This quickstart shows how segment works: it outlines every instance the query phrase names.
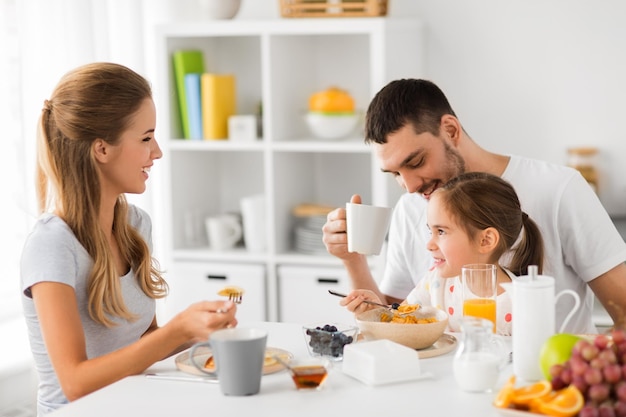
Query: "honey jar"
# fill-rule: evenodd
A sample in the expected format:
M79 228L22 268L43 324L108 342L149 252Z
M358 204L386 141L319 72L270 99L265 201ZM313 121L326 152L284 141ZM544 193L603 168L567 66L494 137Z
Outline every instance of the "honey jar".
M568 149L568 165L578 170L591 186L597 194L598 188L598 178L597 159L598 149L593 147L577 147Z

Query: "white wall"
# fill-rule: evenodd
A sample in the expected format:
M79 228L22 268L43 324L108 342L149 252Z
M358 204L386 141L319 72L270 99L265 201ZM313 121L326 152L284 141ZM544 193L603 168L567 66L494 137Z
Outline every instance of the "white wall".
M565 164L568 146L594 145L600 148L601 187L600 196L609 213L626 217L626 136L620 123L626 110L626 25L622 22L626 15L626 3L621 0L506 0L390 0L390 16L409 16L422 18L426 28L426 52L425 73L415 76L431 79L443 89L470 136L487 149L502 153L513 153ZM278 0L244 0L238 18L266 18L279 17Z

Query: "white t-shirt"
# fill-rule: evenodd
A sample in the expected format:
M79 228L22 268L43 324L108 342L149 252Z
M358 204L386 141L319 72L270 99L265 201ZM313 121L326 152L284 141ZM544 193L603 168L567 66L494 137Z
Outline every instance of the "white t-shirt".
M461 332L460 322L463 316L463 306L462 283L459 276L448 278L441 278L436 270L430 270L417 284L415 288L410 292L406 299L407 304L417 304L435 307L444 311L448 314L448 324L447 331L454 332ZM511 336L512 332L512 304L509 292L504 291L496 297L496 334L504 336ZM503 268L508 275L513 281L516 277L513 273Z
M87 356L90 359L115 351L138 340L149 327L155 315L155 300L149 297L142 291L132 270L120 279L123 298L128 309L139 317L136 321L127 321L116 318L112 319L118 325L109 328L92 320L88 312L88 277L93 265L93 261L66 223L60 218L51 214L43 214L36 223L24 246L21 261L21 288L23 292L22 303L29 335L30 344L39 378L38 397L38 416L42 416L60 407L68 401L63 393L47 352L34 303L30 294L30 288L35 284L43 281L64 283L74 288L85 337ZM129 204L129 224L136 228L151 248L151 222L147 213Z
M581 306L563 330L574 333L595 333L596 329L592 322L593 294L587 284L593 279L626 261L626 245L597 196L577 170L564 166L512 155L510 161L502 177L513 185L521 202L522 209L539 225L545 245L544 275L555 277L557 293L564 289L573 289L581 297ZM402 196L395 207L390 228L386 268L380 288L383 293L403 300L429 270L432 258L425 247L430 235L426 225L426 201L421 195L408 193ZM572 297L561 297L556 307L556 330L560 329L562 322L574 305ZM504 257L500 263L504 266L509 265Z

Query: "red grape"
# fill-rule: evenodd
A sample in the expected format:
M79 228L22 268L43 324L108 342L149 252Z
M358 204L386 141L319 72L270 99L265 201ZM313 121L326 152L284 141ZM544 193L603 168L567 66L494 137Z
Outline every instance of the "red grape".
M575 386L584 395L587 391L589 386L582 375L578 375L574 376L571 384Z
M610 340L606 335L602 334L598 335L594 338L594 345L600 350L604 350L608 345Z
M625 381L621 381L614 385L614 391L616 395L618 400L625 402L626 402L626 383Z
M587 396L593 401L597 403L603 402L609 398L610 392L610 385L603 383L589 386L587 393Z
M598 356L599 350L597 346L593 345L589 344L591 345L584 346L582 350L581 351L581 357L587 361L590 361L596 357Z
M581 410L578 415L580 417L599 417L599 411L597 407L591 403L587 404L585 404L585 405Z
M615 411L613 407L613 404L609 401L608 401L599 405L598 409L600 417L615 417Z
M614 403L614 408L616 417L626 417L626 402L620 401L618 401Z
M592 385L600 384L603 380L602 373L599 369L595 368L590 368L585 372L584 377L585 381L591 386Z
M622 368L618 364L613 363L606 366L603 370L603 375L606 382L612 383L616 383L620 381L622 377Z
M617 363L617 358L616 353L611 349L613 348L608 348L599 352L598 357L598 359L600 359L604 361L609 364L613 364Z
M584 374L589 367L589 365L586 361L581 358L575 358L573 357L568 360L573 375L584 375Z
M621 343L626 341L626 332L622 329L614 329L611 334L613 341L616 345L620 345Z

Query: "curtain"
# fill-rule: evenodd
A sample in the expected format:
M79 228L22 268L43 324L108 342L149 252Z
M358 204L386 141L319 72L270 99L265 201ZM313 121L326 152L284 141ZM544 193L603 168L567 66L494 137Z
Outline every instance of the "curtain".
M21 307L19 303L19 260L24 240L38 215L34 186L36 125L44 100L48 97L63 74L77 66L94 61L110 61L126 65L144 76L154 83L155 78L152 51L154 25L172 18L170 0L0 0L0 51L4 52L0 64L0 111L4 137L4 148L0 155L0 191L5 198L0 218L0 246L3 271L3 283L0 287L0 322L21 317ZM151 212L150 186L141 196L129 196L129 200Z

